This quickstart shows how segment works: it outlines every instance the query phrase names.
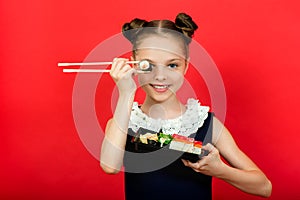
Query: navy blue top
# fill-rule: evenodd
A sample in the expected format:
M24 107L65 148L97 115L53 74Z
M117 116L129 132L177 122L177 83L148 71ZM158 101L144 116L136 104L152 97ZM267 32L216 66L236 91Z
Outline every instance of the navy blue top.
M196 172L190 168L185 166L181 160L180 154L172 153L167 156L165 155L168 150L157 153L143 154L139 153L133 154L129 152L136 152L133 143L130 142L132 138L132 134L128 134L126 146L126 151L124 156L125 176L125 194L126 200L165 200L169 199L174 200L191 199L195 200L199 199L204 200L212 200L212 177ZM213 113L207 113L209 114L202 127L201 126L193 136L195 140L202 141L204 145L209 142L211 143L212 137L212 123ZM132 129L128 130L132 133Z

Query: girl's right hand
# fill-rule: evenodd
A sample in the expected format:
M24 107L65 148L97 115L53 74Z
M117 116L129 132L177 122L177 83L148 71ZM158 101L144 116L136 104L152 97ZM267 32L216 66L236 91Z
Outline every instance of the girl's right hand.
M126 93L135 92L137 87L135 81L133 80L133 76L137 74L136 69L132 68L129 64L125 63L129 60L128 59L122 58L115 58L113 61L112 66L110 72L111 77L112 77L116 84L118 88L120 93Z

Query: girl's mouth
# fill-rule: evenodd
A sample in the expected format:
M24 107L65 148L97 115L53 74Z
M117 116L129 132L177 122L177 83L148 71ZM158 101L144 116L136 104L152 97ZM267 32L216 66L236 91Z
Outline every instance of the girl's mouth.
M161 93L167 91L170 85L162 84L164 85L160 84L150 84L150 86L154 88L155 91Z

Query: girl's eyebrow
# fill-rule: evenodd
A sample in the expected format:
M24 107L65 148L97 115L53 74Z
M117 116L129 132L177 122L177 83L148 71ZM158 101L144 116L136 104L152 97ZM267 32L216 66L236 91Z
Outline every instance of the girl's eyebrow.
M173 58L168 60L167 59L166 63L177 61L181 61L182 59L178 58ZM156 62L148 58L143 59L141 60L145 60L151 63L156 63ZM184 60L185 59L183 59L183 60Z
M155 62L150 59L146 58L145 59L141 59L141 60L145 60L151 63Z
M167 60L167 62L180 61L183 59L177 58L172 58L174 59Z

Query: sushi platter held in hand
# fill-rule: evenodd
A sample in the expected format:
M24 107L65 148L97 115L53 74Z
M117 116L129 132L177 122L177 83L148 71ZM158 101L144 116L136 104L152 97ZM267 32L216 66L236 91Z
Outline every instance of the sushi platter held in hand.
M132 138L131 142L135 144L135 150L138 152L145 152L143 153L152 152L158 150L162 148L167 148L171 151L175 151L182 152L182 154L181 158L184 159L190 160L191 162L195 162L202 158L203 156L207 155L207 152L203 149L202 148L202 142L190 137L186 137L178 134L171 134L173 135L161 133L145 132L147 133L138 133L133 137Z

